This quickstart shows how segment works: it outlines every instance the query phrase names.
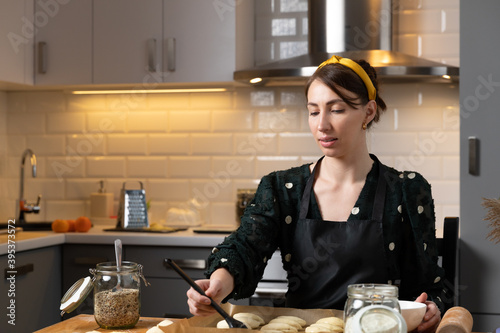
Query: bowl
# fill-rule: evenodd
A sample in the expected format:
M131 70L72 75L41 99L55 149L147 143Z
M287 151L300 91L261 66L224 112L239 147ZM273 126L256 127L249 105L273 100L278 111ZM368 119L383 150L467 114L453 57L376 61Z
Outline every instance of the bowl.
M399 303L401 309L401 313L407 325L408 332L410 332L417 328L420 323L421 323L426 311L426 304L417 302L409 301L404 301L400 300Z

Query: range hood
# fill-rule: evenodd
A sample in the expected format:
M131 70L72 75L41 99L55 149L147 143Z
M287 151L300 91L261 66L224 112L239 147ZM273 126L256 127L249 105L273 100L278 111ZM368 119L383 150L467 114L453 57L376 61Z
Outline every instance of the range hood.
M274 83L301 82L313 74L319 64L333 55L337 55L353 59L363 59L367 61L376 69L378 74L384 81L395 80L435 80L439 81L458 80L460 68L393 51L393 31L397 16L392 14L394 10L391 0L308 0L308 38L309 54L282 60L253 68L234 72L234 80L247 83L256 78L261 78L263 83L270 84Z

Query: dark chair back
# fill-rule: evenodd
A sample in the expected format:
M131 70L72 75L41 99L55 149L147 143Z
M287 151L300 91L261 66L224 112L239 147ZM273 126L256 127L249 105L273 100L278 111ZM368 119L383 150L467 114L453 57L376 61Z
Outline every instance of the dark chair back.
M443 236L442 238L437 238L437 244L438 254L441 258L441 265L445 272L445 287L450 290L451 293L449 303L452 305L456 305L457 285L457 273L458 251L459 229L459 217L445 217L444 221Z

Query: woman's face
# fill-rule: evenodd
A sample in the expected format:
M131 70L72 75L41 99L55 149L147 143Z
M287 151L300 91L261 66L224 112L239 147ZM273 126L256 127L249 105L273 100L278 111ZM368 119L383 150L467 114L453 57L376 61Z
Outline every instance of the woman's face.
M310 85L307 96L307 106L309 113L309 127L317 143L325 156L334 157L344 157L348 154L355 153L366 146L366 137L365 132L362 128L363 123L368 124L373 118L376 108L375 102L371 101L364 106L360 106L356 109L351 107L346 103L331 89L319 80L315 80ZM348 97L354 97L356 95L342 88L338 88Z

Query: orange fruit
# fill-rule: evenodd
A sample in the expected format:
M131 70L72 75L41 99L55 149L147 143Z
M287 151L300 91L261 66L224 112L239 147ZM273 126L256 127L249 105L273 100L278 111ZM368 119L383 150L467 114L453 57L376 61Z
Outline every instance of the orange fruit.
M63 233L68 232L70 227L69 223L65 220L59 219L57 219L52 222L51 227L53 231L59 233Z
M92 226L92 224L89 218L84 216L79 216L75 221L75 231L80 232L87 232Z
M66 221L68 222L69 225L69 229L68 232L75 232L76 230L75 226L76 222L75 220L71 219Z

